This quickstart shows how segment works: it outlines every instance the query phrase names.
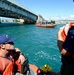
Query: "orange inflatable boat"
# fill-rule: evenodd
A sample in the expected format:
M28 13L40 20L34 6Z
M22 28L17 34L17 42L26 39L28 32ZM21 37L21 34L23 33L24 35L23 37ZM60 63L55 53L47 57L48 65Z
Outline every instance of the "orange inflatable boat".
M46 63L43 67L42 65L42 68L38 68L38 67L32 64L29 64L30 67L33 71L35 75L59 75L59 73L53 72L52 73L52 68L47 64Z

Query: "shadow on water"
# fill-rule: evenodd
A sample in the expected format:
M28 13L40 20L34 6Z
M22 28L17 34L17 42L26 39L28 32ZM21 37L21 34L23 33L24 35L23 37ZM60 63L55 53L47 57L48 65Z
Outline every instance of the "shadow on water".
M11 23L7 22L2 23L0 24L0 28L3 27L3 28L7 27L11 27L22 26L27 26L32 25L34 24L22 24L14 22L9 22Z
M3 22L5 23L1 23L0 26L1 27L7 27L16 26L20 26L25 24L21 24L14 22L8 23L10 22Z

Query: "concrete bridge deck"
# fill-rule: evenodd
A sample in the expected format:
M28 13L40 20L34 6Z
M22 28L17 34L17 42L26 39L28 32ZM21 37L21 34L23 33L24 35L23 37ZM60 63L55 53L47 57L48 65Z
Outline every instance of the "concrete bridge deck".
M20 19L24 19L24 22L27 23L36 23L36 21L38 17L38 15L33 12L19 3L14 0L0 0L0 16L2 17L6 17Z

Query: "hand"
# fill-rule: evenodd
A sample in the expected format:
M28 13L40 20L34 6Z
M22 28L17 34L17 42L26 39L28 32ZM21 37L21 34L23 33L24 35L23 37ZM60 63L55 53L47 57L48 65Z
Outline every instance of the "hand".
M23 64L25 60L25 57L22 55L20 55L18 61L19 63Z
M18 62L22 64L24 63L25 59L24 55L20 54L19 59L18 57ZM15 48L16 52L21 52L19 48Z
M19 48L15 48L16 52L21 52Z

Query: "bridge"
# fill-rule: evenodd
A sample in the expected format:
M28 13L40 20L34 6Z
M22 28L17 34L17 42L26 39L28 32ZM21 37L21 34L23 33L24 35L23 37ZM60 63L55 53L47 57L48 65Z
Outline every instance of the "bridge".
M38 15L33 12L22 5L14 0L0 0L0 16L2 17L6 17L20 19L24 19L24 23L36 23L36 21L38 17Z

